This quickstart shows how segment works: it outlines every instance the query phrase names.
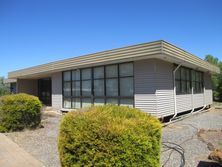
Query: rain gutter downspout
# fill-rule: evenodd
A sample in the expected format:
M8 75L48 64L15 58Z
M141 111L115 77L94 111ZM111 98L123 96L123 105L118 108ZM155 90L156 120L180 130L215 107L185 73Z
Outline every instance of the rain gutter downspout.
M177 115L177 110L176 95L176 83L175 78L176 80L175 76L176 72L180 67L182 64L181 62L174 70L173 73L173 78L174 92L174 114L172 118L170 120L171 123L172 119L174 119Z
M190 113L191 114L193 114L195 107L194 109L194 104L193 99L194 101L193 94L193 85L191 91L192 92L191 96L192 104L192 109Z

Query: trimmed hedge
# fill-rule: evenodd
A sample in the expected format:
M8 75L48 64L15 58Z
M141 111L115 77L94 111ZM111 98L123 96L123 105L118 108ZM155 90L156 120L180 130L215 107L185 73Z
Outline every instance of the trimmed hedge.
M42 105L38 98L34 96L26 94L15 94L13 95L8 95L0 97L0 132L4 132L15 131L21 130L25 128L34 128L38 126L40 124L41 120L41 109Z
M79 166L137 166L156 167L160 166L160 153L161 131L161 124L159 120L137 109L125 107L109 105L97 106L85 109L87 111L74 111L65 115L61 122L58 140L58 144L61 163L62 167Z

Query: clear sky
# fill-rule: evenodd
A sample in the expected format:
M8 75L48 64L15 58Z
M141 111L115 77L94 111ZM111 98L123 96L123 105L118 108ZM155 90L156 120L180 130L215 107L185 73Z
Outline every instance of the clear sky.
M202 58L207 54L211 54L222 60L222 0L124 0L92 0L11 0L0 0L0 76L7 76L7 72L62 59L124 46L130 45L162 39L174 44Z

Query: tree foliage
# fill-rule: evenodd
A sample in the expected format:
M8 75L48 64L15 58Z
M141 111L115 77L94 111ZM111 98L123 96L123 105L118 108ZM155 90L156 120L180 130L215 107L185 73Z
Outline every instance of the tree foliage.
M221 74L216 74L212 75L213 92L213 96L214 100L218 101L222 101L222 74L220 73ZM222 62L217 58L211 55L206 55L205 57L205 61L209 62L210 63L219 67L221 72L222 70Z
M0 96L2 96L8 94L9 94L9 89L7 85L5 84L4 84L3 80L4 82L4 77L0 77Z

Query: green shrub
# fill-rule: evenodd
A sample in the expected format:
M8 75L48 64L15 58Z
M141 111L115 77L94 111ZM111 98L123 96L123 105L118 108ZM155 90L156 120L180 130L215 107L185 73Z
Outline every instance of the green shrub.
M0 132L5 132L21 130L25 128L34 128L38 126L40 124L41 120L41 109L42 105L38 98L34 96L26 94L17 94L13 95L8 95L0 97Z
M65 115L61 122L58 142L61 164L63 167L78 166L138 166L155 167L160 166L159 162L160 158L161 125L157 119L137 109L125 107L108 105L104 106L100 106L84 109L87 111L74 111Z

